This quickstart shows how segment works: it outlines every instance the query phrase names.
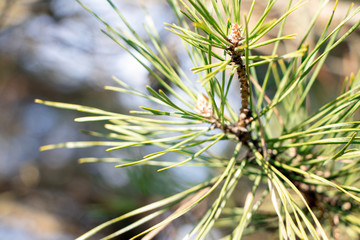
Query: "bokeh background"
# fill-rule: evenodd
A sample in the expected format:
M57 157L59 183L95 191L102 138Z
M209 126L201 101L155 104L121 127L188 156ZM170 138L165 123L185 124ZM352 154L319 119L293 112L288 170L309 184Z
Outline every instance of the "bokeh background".
M181 170L159 175L151 168L116 169L113 164L79 164L77 159L81 157L111 157L117 154L105 152L103 148L81 149L63 149L40 152L39 146L66 141L88 140L93 139L79 130L101 130L101 124L74 123L73 119L82 115L80 113L51 108L34 103L34 98L80 104L102 108L110 111L123 112L136 108L142 102L102 89L106 85L117 85L110 77L115 76L141 90L145 90L145 84L153 84L146 71L122 49L100 32L102 25L76 2L67 0L0 0L0 239L39 239L62 240L72 239L105 221L179 190L207 178L209 174L206 170L196 171ZM321 72L310 97L310 108L315 109L331 99L338 93L344 79L352 72L357 74L360 64L360 31L356 30L354 34L334 50ZM175 22L166 1L160 0L113 0L140 34L145 34L143 30L144 14L141 4L146 5L161 35L169 45L174 44L174 37L163 29L163 22ZM282 51L292 50L308 25L320 1L312 0L289 19L285 33L299 32L299 38L282 45ZM84 0L85 4L114 25L119 24L119 20L106 1ZM310 38L314 41L320 36L330 14L335 1L331 2L322 14ZM175 239L181 239L181 231L190 228L184 221L176 227L169 227L166 232ZM341 0L334 18L334 23L339 23L347 11L350 1ZM287 0L279 0L276 9L271 13L271 17L278 17L287 4ZM185 68L191 68L182 51L175 51L175 55ZM128 157L138 158L143 155L140 149L124 154ZM254 20L266 1L259 1L259 12L255 11ZM358 15L343 29L349 29L350 24L360 20ZM186 184L178 185L177 178L187 179ZM263 54L270 53L271 48L262 48ZM253 1L243 1L244 9ZM107 230L110 234L118 225ZM315 45L310 39L309 46ZM359 1L355 0L355 5L359 5ZM128 239L126 235L120 239Z

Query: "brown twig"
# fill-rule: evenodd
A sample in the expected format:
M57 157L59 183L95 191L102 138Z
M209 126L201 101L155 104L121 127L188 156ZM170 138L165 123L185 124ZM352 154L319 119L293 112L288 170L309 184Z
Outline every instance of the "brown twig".
M229 55L231 56L232 63L237 65L237 69L236 69L240 85L241 107L238 121L237 125L239 129L235 132L242 131L247 131L246 128L253 118L251 112L249 108L249 83L245 65L243 63L242 57L243 51L239 50L239 47L243 44L242 42L243 38L241 36L241 30L238 24L233 24L228 40L230 44L227 50Z
M249 82L247 74L245 65L243 63L242 56L243 52L241 49L242 43L241 30L238 24L233 24L230 34L227 40L230 44L227 51L231 58L231 62L237 66L237 73L240 85L240 90L241 106L238 121L232 124L225 124L220 121L215 115L211 105L208 99L205 95L199 95L197 103L194 110L203 116L212 123L214 128L222 129L225 133L229 133L235 135L237 139L243 143L248 147L250 140L258 150L258 142L260 141L251 139L251 135L247 128L253 119L251 111L249 105L249 97L250 93L249 86ZM263 148L259 150L263 153Z

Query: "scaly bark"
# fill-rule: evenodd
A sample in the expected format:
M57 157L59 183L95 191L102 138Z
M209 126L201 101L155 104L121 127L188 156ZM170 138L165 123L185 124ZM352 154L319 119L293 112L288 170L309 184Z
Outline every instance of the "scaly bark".
M237 64L237 73L240 85L241 105L240 113L239 118L237 125L240 131L247 132L246 128L248 124L252 121L252 116L251 112L249 108L249 83L247 74L245 66L242 59L242 51L237 50L237 47L241 46L243 38L241 36L241 30L238 24L233 24L232 28L228 39L230 43L228 50L228 52L232 59L232 63Z

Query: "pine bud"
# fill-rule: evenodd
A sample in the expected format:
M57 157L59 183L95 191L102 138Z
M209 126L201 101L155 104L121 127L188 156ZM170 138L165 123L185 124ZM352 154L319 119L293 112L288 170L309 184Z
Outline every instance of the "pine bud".
M213 110L210 102L209 101L208 97L207 97L203 94L199 94L198 97L197 102L194 109L195 109L196 112L201 115L208 119L212 119L214 118L213 114Z
M235 46L239 46L241 43L242 39L241 34L241 30L240 26L236 23L234 24L233 24L231 29L229 37L228 37L230 42Z

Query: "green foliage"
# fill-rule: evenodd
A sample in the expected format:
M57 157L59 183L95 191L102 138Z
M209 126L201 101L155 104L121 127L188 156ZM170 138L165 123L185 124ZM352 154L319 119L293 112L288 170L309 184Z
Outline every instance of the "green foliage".
M316 24L320 13L329 2L321 0L321 6L294 52L278 55L279 42L292 40L297 34L282 35L288 16L302 6L303 2L293 3L289 0L288 8L279 19L268 20L269 14L276 5L276 1L269 0L262 14L250 30L249 26L256 0L247 13L241 6L241 0L168 0L178 23L166 24L167 29L178 36L183 43L193 66L192 70L201 84L195 84L174 59L160 37L150 17L146 16L146 30L150 43L143 40L126 20L114 3L108 0L110 5L128 29L116 29L91 10L82 5L105 25L103 32L137 60L161 85L163 90L157 91L148 86L148 93L141 92L114 77L119 87L105 87L109 90L137 96L153 102L153 106L141 107L142 111L132 111L128 114L120 114L84 106L38 100L36 102L52 106L91 114L74 120L78 122L93 121L104 121L109 134L91 133L96 136L108 137L112 141L71 142L44 146L42 150L64 147L78 147L109 146L108 151L151 145L160 149L140 159L98 158L83 158L80 162L111 162L122 168L138 164L156 166L160 172L178 166L200 166L216 169L217 176L192 188L143 207L111 220L89 231L77 239L86 239L110 225L130 217L146 213L145 217L103 239L113 238L152 220L166 212L173 212L159 222L133 238L156 233L175 219L189 212L206 198L211 203L207 211L184 239L205 239L214 227L232 229L223 239L239 239L260 229L278 229L279 239L337 239L337 230L345 228L350 237L360 233L359 184L359 167L360 151L357 147L360 142L358 135L360 122L353 118L360 105L360 72L346 79L340 96L310 114L307 109L305 101L329 53L360 26L360 19L349 29L343 30L344 25L359 16L360 7L354 9L350 7L347 14L337 26L330 28L337 5L314 46L310 49L306 43L310 32ZM228 97L241 69L249 85L250 115L245 118L245 125L241 125L241 113L234 109ZM240 179L249 179L253 184L242 207L229 204ZM230 159L209 154L209 149L221 141L233 141L236 145ZM228 38L235 23L242 26L241 42L234 44ZM256 49L271 44L273 50L270 56L255 55ZM166 161L161 157L173 152L186 158L176 162ZM266 65L265 77L260 81L256 70L259 65ZM260 206L267 200L272 200L273 209L265 211ZM273 98L266 96L271 84L277 86ZM276 37L269 40L262 38L271 31L277 31ZM239 101L245 97L239 94Z

